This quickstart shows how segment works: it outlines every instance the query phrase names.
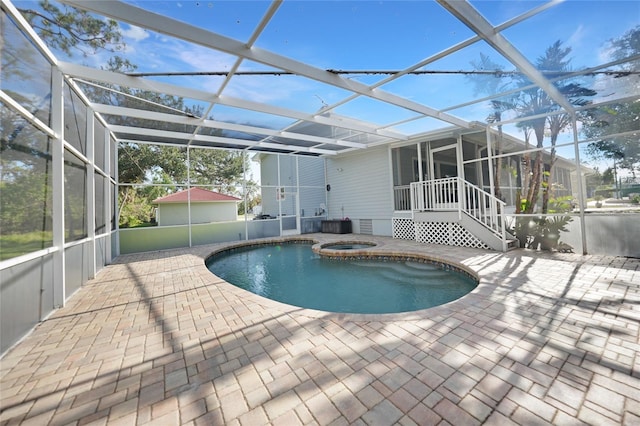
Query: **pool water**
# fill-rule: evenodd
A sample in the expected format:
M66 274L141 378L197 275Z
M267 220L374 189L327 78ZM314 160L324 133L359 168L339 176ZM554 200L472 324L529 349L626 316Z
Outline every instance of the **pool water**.
M458 299L473 290L477 284L471 277L459 272L442 269L430 264L411 261L355 260L334 260L321 257L313 252L309 244L285 244L258 246L236 249L213 256L206 261L209 270L229 283L264 297L295 306L331 312L352 313L384 313L407 312L436 306Z

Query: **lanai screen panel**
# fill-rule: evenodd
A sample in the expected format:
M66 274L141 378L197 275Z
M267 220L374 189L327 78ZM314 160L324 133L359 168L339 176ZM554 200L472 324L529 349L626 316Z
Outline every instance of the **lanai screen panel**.
M248 2L126 2L65 0L66 4L118 22L128 47L117 54L136 65L135 69L105 72L106 56L85 60L60 54L62 70L84 89L98 111L108 117L109 127L117 137L149 142L319 156L329 156L387 143L401 142L439 128L454 126L467 129L475 122L493 124L504 122L503 131L524 140L524 129L539 115L579 117L591 104L604 108L613 102L634 104L640 93L637 71L639 52L622 41L637 29L638 4L626 1L588 2L451 2L443 0L428 2ZM534 144L549 151L556 143L575 143L572 133L563 131L558 141L540 140ZM112 111L107 107L122 107L160 114L148 115L126 111ZM533 108L525 100L533 94L541 99L541 108ZM157 93L154 106L148 105L149 92ZM36 1L19 3L37 8ZM144 93L145 100L129 97ZM139 135L141 129L148 129L147 135Z

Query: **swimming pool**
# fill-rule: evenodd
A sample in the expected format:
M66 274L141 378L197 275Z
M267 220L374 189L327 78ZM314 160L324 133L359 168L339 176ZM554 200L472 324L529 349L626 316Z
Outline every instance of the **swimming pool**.
M331 312L350 313L392 313L414 311L444 304L464 296L476 287L478 281L460 271L446 270L436 265L415 260L400 261L389 257L383 259L355 258L348 260L339 260L323 257L312 251L310 244L278 244L235 248L211 256L206 262L209 270L217 276L234 285L264 297L295 306Z

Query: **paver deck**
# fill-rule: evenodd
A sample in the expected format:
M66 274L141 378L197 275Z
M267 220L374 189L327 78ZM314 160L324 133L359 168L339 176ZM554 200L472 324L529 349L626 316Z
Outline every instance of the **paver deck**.
M411 313L383 315L334 314L297 308L261 298L220 280L206 269L203 259L221 245L121 256L72 296L65 307L57 311L1 359L1 424L139 424L174 425L419 424L423 425L640 424L640 259L515 251L504 253L430 245L371 236L315 234L306 236L322 242L333 240L373 240L379 244L369 251L426 254L462 264L480 276L480 284L474 292L451 304Z

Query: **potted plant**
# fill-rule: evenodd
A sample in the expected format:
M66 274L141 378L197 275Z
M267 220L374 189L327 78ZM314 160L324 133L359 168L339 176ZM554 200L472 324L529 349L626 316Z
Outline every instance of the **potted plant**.
M602 201L603 197L601 195L597 195L595 196L596 206L597 208L601 208L602 206Z

